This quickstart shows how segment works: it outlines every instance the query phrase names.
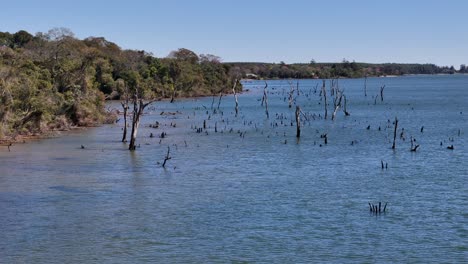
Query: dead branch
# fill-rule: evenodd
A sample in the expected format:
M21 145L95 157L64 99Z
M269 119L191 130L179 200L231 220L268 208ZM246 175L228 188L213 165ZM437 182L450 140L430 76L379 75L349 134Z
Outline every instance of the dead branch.
M162 167L165 168L166 162L172 158L171 156L170 158L170 147L168 146L167 154L166 155L163 162Z

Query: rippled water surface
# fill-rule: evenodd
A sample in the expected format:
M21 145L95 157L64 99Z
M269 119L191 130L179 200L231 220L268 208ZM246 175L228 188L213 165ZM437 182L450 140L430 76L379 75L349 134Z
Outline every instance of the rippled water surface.
M61 137L14 145L9 153L5 147L0 148L0 263L136 263L147 262L170 263L248 262L281 263L327 262L460 263L468 261L468 143L468 76L412 76L393 78L368 78L368 97L364 96L363 79L339 80L339 87L344 89L351 115L346 117L340 111L335 121L323 119L324 107L319 95L321 80L299 80L300 95L293 95L309 121L303 119L301 140L295 138L294 107L288 108L289 81L268 81L269 120L261 104L264 81L244 82L244 88L250 90L239 96L240 113L234 117L234 101L231 95L223 97L217 114L211 108L212 98L178 100L173 104L158 101L149 107L139 132L137 152L129 152L120 140L122 123L66 133ZM369 212L368 204L388 201L386 214L374 215ZM391 149L395 116L400 120L395 152ZM169 146L171 158L165 169L160 167ZM416 153L409 150L412 136L420 146ZM378 95L381 85L385 85L383 103ZM201 133L196 133L205 119L207 128ZM388 164L388 169L381 170L381 161ZM320 136L327 133L328 145ZM156 122L160 123L159 128L149 128ZM168 133L164 139L158 138L162 132ZM163 111L177 114L160 115ZM214 109L219 102L215 97ZM453 144L454 150L446 149Z

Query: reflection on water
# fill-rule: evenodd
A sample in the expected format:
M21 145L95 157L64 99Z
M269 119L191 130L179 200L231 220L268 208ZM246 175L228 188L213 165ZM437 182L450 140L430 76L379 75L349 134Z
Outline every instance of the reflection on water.
M269 81L270 120L266 120L264 109L260 106L263 89L263 82L249 82L244 85L251 91L239 96L240 116L234 118L234 99L229 96L223 97L219 111L213 115L210 98L181 100L173 104L158 101L144 117L138 140L139 148L132 154L120 141L122 123L69 133L61 137L12 146L12 152L0 151L0 227L0 263L47 263L224 262L348 262L463 262L467 260L468 206L466 130L467 122L468 76L415 76L396 78L376 78L368 80L368 97L363 97L363 79L340 80L339 84L345 91L351 116L345 118L341 112L334 122L318 118L323 112L323 104L314 89L320 80L300 80L301 95L295 99L305 113L316 116L315 120L305 121L300 142L296 144L295 127L291 125L295 109L287 107L288 81ZM391 122L397 116L405 134L397 140L397 151L391 151L393 127ZM379 201L388 202L387 214L378 216L369 214L367 204ZM386 85L384 102L373 102L382 84ZM159 165L164 159L169 145L172 158L164 169ZM417 152L410 152L410 137L415 137L420 147ZM208 128L202 133L195 133L205 120ZM387 171L380 168L381 160L389 164ZM157 129L147 126L157 121L162 125ZM148 137L167 132L167 138ZM161 111L182 113L173 115L160 115ZM328 135L328 145L319 135ZM454 144L453 152L445 147Z

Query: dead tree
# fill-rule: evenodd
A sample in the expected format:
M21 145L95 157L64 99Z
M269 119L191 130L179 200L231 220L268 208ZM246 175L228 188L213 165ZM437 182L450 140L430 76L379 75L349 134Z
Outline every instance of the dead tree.
M266 81L265 84L263 95L262 103L265 102L265 112L266 114L268 120L269 118L268 104L267 93L267 89L268 85Z
M211 110L213 110L213 108L215 100L215 96L213 95L212 97Z
M345 95L343 94L344 105L343 106L343 111L345 115L346 116L350 116L350 114L347 110L347 100Z
M146 103L143 102L143 99L139 98L138 97L138 92L136 91L134 95L133 102L133 111L132 126L131 137L129 146L129 150L134 151L136 148L136 138L140 121L141 115L142 115L145 108L149 105L154 102L154 100Z
M166 155L163 162L162 167L165 168L166 162L172 158L171 156L170 158L170 147L168 146L167 154Z
M299 85L299 81L297 81L296 86L297 96L301 95L300 94Z
M128 102L129 104L128 99L123 102L121 102L121 104L123 108L124 125L123 130L122 142L126 142L127 130L127 114L129 107Z
M378 205L376 204L367 203L369 204L369 208L370 212L376 215L379 214L384 213L386 212L386 208L388 203L385 203L385 204L382 211L382 202L379 202Z
M235 117L239 116L238 115L238 99L237 94L235 89L237 85L237 79L235 79L233 88L232 89L234 95L235 101Z
M301 130L301 123L300 116L301 110L299 106L296 106L295 119L296 117L296 129L297 127L296 136L298 138L300 138Z
M365 77L364 88L364 92L366 98L367 96L367 74Z
M416 144L416 139L411 136L410 138L411 144L411 152L416 152L419 146L419 144Z
M338 89L336 89L335 95L333 103L334 103L334 111L332 115L332 121L334 120L338 111L341 106L342 96L343 96L343 92Z
M121 105L123 109L123 113L124 123L122 140L120 141L125 142L126 142L127 132L127 125L128 127L127 120L127 116L129 108L129 95L128 88L125 83L124 86L125 84L123 99L124 99L121 103Z
M289 108L293 107L292 106L292 104L294 97L293 99L294 94L294 90L295 90L294 86L291 81L289 81L290 89L288 103Z
M396 138L397 134L398 120L396 116L394 123L394 135L393 140L392 149L395 149L396 145Z
M219 110L221 102L221 101L223 94L221 91L220 94L218 102L217 109Z
M384 84L382 87L381 85L380 92L380 96L382 103L384 99L383 97L383 93L385 86Z
M326 82L327 81L323 80L322 90L322 94L324 99L324 106L325 110L324 119L327 119L328 112L327 109L327 104L326 87Z

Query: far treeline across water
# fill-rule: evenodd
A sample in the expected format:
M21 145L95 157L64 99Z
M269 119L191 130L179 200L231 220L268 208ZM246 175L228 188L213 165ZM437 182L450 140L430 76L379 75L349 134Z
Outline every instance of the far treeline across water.
M69 129L75 126L91 126L114 121L117 116L107 113L105 106L105 100L173 98L212 95L232 92L233 87L240 91L243 86L233 84L241 78L262 78L266 79L287 78L329 78L413 74L456 73L453 67L441 67L431 64L370 64L350 62L334 63L285 64L261 63L222 63L220 58L214 55L206 54L198 55L192 51L182 48L172 52L166 58L158 58L147 52L136 50L123 50L117 45L101 37L89 37L83 40L77 39L69 29L61 28L54 28L45 33L40 32L33 35L23 30L14 33L0 32L0 140L15 140L17 136L42 135L52 131ZM468 72L463 64L459 72Z

